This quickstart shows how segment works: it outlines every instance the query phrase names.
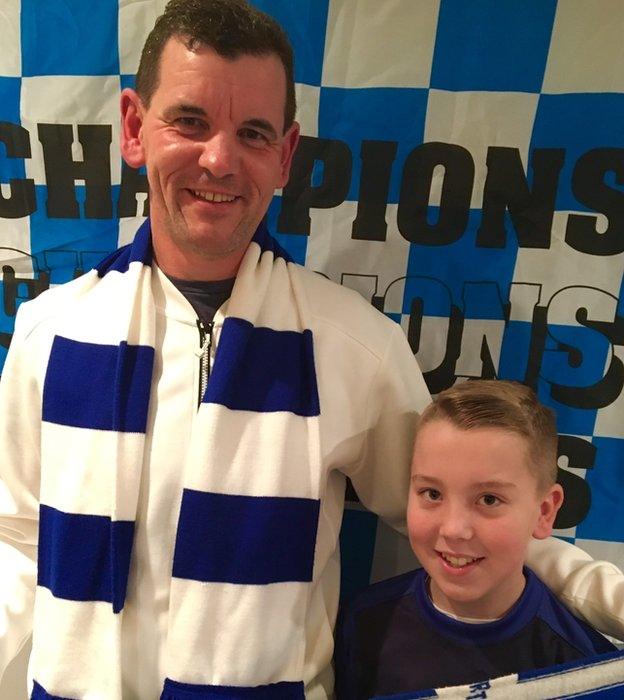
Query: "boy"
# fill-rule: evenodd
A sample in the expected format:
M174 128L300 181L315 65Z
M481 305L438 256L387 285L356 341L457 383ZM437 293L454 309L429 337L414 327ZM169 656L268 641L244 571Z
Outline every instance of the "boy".
M605 638L573 616L523 563L529 539L549 536L564 493L556 482L557 436L554 417L527 386L507 381L468 381L441 393L422 415L415 443L407 518L410 543L423 568L374 585L358 597L346 613L337 640L337 689L339 698L360 698L475 682L525 670L553 665L616 649Z

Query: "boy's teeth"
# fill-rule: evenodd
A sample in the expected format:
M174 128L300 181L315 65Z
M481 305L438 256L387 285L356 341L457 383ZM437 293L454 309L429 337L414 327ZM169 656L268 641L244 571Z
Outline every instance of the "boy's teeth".
M199 191L194 191L195 195L207 201L219 203L224 202L231 202L235 200L235 196L225 194Z
M453 557L449 555L443 554L443 558L454 567L462 567L469 563L476 561L476 558L457 557Z

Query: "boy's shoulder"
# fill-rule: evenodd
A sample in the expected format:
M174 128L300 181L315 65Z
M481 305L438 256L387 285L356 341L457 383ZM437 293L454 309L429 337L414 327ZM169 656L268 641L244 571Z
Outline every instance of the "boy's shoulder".
M544 582L531 570L525 567L525 571L533 580L533 584L540 594L536 617L555 634L585 656L605 653L616 650L615 646L586 622L578 618L561 602Z
M363 610L397 600L413 593L422 577L426 576L424 569L419 568L370 585L355 595L344 607L345 616L349 617L357 614Z

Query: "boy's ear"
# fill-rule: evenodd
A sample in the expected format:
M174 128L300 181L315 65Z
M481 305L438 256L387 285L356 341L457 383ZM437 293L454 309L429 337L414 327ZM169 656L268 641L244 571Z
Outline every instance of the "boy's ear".
M145 158L141 135L142 126L144 111L142 101L134 89L126 88L122 91L120 100L121 116L121 135L120 142L122 155L127 164L134 168L138 168L145 164Z
M563 502L564 496L562 487L558 484L554 484L543 496L540 505L540 512L539 517L533 532L533 537L540 539L544 539L548 537L552 534L553 525L556 515L560 508Z

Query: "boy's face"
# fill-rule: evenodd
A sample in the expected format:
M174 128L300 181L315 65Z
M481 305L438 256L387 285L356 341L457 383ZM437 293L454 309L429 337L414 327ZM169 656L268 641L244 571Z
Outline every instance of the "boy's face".
M528 453L525 441L520 435L498 428L459 429L446 420L433 419L419 430L415 446L407 516L410 541L415 554L431 577L431 593L434 603L443 609L461 616L488 619L502 616L516 601L524 588L523 562L530 537L544 538L550 534L555 515L562 501L562 488L556 484L544 494L538 493L537 480L527 466Z

